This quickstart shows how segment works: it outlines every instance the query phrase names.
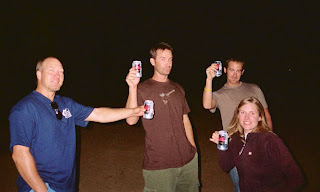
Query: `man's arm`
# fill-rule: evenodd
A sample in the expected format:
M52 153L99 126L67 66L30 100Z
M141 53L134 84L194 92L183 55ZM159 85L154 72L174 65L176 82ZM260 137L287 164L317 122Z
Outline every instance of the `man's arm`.
M268 108L264 108L265 115L267 123L271 130L273 130L273 126L271 116L269 111Z
M136 75L137 71L133 68L131 68L126 78L126 81L129 87L129 92L127 101L126 106L126 108L131 108L136 107L138 106L137 97L137 86L140 80L140 78L136 77ZM130 117L126 118L126 122L130 125L133 125L137 123L139 119L139 117L135 116L137 117Z
M47 188L44 182L41 178L37 170L36 165L34 159L29 150L29 147L27 147L20 145L17 145L13 146L13 152L12 157L15 164L19 173L25 181L34 191L39 192L47 192Z
M193 131L192 126L190 120L188 116L188 114L184 114L186 115L183 115L183 121L185 129L186 135L188 139L192 146L196 147L194 139Z
M216 72L218 68L217 64L212 64L211 66L206 69L206 76L207 74L206 83L203 93L203 107L206 109L212 109L216 107L216 102L212 97L212 81L215 76L215 72Z
M137 87L129 87L129 93L126 105L126 108L130 108L134 107L138 105L137 102ZM133 125L137 123L139 119L139 117L128 117L127 119L126 117L126 121L129 125Z
M207 78L205 87L203 93L203 107L206 109L214 109L216 106L216 101L213 99L212 94L213 94L212 91L212 80L211 80Z
M94 109L90 115L84 120L87 121L92 121L101 123L105 123L117 121L123 119L130 117L135 117L139 118L139 116L142 116L145 110L143 106L138 106L140 107L130 108L108 108L104 107L98 108L94 108Z

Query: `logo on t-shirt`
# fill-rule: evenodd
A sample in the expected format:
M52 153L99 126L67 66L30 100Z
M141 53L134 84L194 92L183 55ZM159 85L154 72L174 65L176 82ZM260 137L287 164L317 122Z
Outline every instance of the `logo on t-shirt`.
M162 93L159 95L166 106L166 104L167 104L169 99L169 95L174 92L175 92L174 88L173 90L167 93Z
M62 115L66 118L70 118L72 115L69 109L70 108L65 108L62 113Z

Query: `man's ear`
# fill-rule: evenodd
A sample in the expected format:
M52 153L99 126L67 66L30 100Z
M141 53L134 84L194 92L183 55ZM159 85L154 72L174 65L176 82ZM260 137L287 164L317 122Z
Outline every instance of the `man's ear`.
M41 72L40 71L36 71L36 75L38 80L42 79L41 78Z
M154 58L150 58L150 62L154 67L155 65L155 59Z
M242 71L242 76L244 74L245 70L244 68Z
M224 66L224 72L225 74L227 70Z

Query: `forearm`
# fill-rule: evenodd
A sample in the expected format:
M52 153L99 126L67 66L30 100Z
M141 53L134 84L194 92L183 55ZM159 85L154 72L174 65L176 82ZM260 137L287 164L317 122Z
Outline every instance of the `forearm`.
M206 84L203 91L203 107L206 109L210 109L214 108L212 100L213 100L212 97L212 79L208 79L208 77L206 80Z
M131 108L136 107L138 106L137 101L137 88L136 86L134 87L129 87L129 93L126 105L126 108ZM139 119L139 117L128 117L127 119L126 117L126 121L129 125L133 125L137 123Z
M188 140L192 146L196 147L194 139L194 136L192 127L191 123L187 114L185 115L184 115L183 119L186 135Z
M92 121L102 123L106 123L113 122L127 118L131 116L135 113L133 108L112 108L103 107L99 108L95 108L88 118L87 117L86 121Z
M226 172L230 171L235 165L232 154L231 155L231 150L229 149L225 150L227 151L222 151L218 149L217 148L218 154L218 158L219 164L222 170L224 170Z
M273 130L273 126L271 116L269 111L268 108L266 108L264 109L265 113L266 121L270 129Z
M35 162L33 157L29 151L25 151L26 147L22 146L14 146L14 151L12 157L14 161L18 171L21 176L25 181L34 191L39 192L45 192L48 190L44 182L40 176L37 170Z

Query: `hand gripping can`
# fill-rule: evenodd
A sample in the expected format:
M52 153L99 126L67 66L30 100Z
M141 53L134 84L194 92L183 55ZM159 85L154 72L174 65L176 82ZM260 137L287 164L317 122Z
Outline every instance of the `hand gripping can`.
M132 67L136 68L134 69L137 70L136 76L138 77L142 77L142 65L141 61L133 61L132 63Z
M222 74L222 62L220 61L215 61L214 63L218 64L218 66L219 66L217 71L216 72L215 76L218 77L220 77Z
M221 130L220 132L219 130L219 136L217 148L220 150L223 150L224 151L228 149L228 133L225 131Z
M144 113L143 117L146 119L153 119L154 111L154 102L150 100L145 100L144 105L144 107L146 110Z

